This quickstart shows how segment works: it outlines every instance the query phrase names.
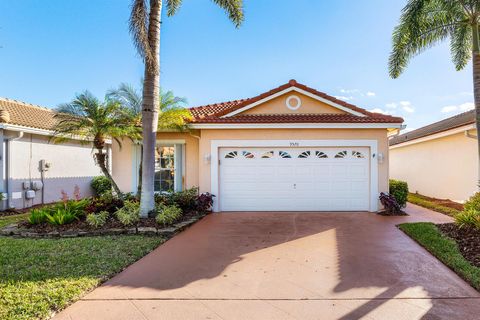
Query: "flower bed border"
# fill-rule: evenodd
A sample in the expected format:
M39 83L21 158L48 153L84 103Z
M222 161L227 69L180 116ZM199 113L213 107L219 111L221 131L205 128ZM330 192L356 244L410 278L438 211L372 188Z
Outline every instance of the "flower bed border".
M144 235L157 236L170 237L184 230L192 225L206 216L206 214L202 214L174 224L170 227L163 228L149 227L137 227L94 230L78 230L56 231L45 233L33 231L32 229L23 228L19 228L18 224L12 224L0 229L0 236L8 236L22 238L67 238L93 236L116 235L129 234Z

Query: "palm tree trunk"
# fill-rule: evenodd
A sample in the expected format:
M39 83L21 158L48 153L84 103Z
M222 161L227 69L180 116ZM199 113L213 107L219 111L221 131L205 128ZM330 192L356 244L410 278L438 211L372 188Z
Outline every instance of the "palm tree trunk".
M153 211L155 206L154 197L155 152L156 144L156 136L158 124L159 89L160 77L159 73L160 63L160 59L159 55L160 49L160 24L162 4L162 0L151 0L150 5L148 33L149 44L156 62L153 66L146 63L143 90L142 121L143 139L143 147L142 158L143 162L142 179L142 184L140 210L141 217L148 217L149 212Z
M477 187L480 187L480 140L478 137L480 133L480 56L479 33L479 26L473 26L473 50L472 55L473 75L473 79L474 99L476 118L477 140L477 153L478 157L477 174Z
M97 149L98 151L95 155L98 164L101 169L101 170L104 175L111 183L116 193L119 198L122 198L122 194L117 184L116 183L108 170L106 163L106 155L108 154L101 152L104 150L100 149Z

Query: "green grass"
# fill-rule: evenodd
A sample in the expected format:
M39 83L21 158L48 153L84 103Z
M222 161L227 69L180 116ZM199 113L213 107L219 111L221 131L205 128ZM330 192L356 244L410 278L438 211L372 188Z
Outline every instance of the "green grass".
M433 223L422 222L418 223L407 223L399 225L400 229L421 245L432 254L478 290L480 290L480 269L469 262L462 256L455 241L443 235Z
M408 196L408 202L430 209L434 211L442 213L453 217L461 211L448 207L440 205L430 201L422 196L422 195L411 193Z
M0 319L44 319L49 317L53 311L62 309L108 278L122 270L161 244L163 240L157 237L133 236L122 236L94 237L63 239L24 239L4 237L0 237Z
M23 213L25 214L14 215L10 216L0 217L0 228L2 228L10 224L16 223L23 220L26 220L29 214L27 213Z

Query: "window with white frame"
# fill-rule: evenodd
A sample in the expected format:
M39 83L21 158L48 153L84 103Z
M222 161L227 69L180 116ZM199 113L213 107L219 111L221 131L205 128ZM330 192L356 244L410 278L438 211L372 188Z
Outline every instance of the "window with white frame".
M154 190L155 192L168 193L179 191L181 191L183 186L183 169L182 171L183 163L183 144L177 144L168 145L162 144L157 144L155 155L155 167Z

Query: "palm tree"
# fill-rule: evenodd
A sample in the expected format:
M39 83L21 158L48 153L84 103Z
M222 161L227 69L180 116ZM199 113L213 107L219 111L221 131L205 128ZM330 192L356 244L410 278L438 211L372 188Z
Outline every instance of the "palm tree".
M133 0L132 8L130 18L130 32L138 52L144 61L145 69L143 86L142 115L143 146L142 159L143 163L141 201L140 209L142 217L147 217L149 212L154 210L154 175L156 135L158 124L159 88L160 80L160 31L163 0ZM243 20L243 0L214 0L212 1L226 11L231 21L238 27ZM168 17L174 15L182 4L182 0L165 0L167 13Z
M183 132L188 131L188 122L192 117L190 111L184 107L188 101L184 98L178 97L171 91L164 91L160 88L159 106L158 129L166 131L178 131ZM141 117L142 97L141 93L129 84L121 83L118 88L108 91L107 96L110 99L117 101L123 105L131 114L136 123L141 123ZM137 191L137 196L141 196L142 175L143 167L143 163L142 159L139 166L139 181Z
M407 4L403 9L399 24L393 32L393 46L389 61L389 71L392 78L397 78L403 71L411 58L428 48L449 38L453 63L458 71L463 69L471 59L473 67L473 82L477 132L480 132L480 34L479 30L480 18L480 1L476 0L409 0ZM480 160L480 140L477 139L479 158Z
M58 121L55 130L53 140L57 144L73 138L81 138L84 143L89 140L93 140L93 148L97 150L95 154L95 159L103 174L110 180L115 191L120 198L121 192L118 186L110 174L107 167L107 153L104 152L105 148L106 140L110 138L116 140L121 147L121 138L140 139L141 132L139 127L135 125L131 115L119 102L107 98L104 102L100 101L89 92L85 91L84 93L78 95L69 103L59 105L56 109L58 113L54 116Z

